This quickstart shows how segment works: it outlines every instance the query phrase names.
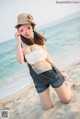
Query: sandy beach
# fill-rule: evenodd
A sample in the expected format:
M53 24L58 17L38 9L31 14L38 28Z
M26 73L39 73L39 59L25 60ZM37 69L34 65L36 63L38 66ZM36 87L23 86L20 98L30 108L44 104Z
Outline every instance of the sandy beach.
M0 109L3 110L9 110L9 119L80 119L80 61L79 61L75 63L70 66L65 67L63 70L68 76L67 82L74 82L75 84L76 85L72 88L72 92L73 94L71 102L68 104L64 104L62 103L52 87L50 87L50 92L51 96L54 106L52 109L48 110L43 110L41 104L40 100L36 91L33 84L29 85L13 94L5 98L0 100Z

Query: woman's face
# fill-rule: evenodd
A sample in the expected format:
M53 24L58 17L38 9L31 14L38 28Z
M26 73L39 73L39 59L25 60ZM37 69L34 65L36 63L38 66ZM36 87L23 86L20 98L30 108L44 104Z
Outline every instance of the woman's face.
M18 30L20 34L21 35L28 39L32 38L33 29L31 25L29 24L27 25L23 25L18 28Z

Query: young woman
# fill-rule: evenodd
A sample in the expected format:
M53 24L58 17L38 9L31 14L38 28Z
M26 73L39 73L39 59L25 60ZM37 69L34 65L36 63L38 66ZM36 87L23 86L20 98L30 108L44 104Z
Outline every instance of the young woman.
M29 68L30 74L32 78L36 89L39 95L42 105L43 109L49 109L53 107L53 104L50 97L49 88L50 84L52 86L58 95L60 99L63 103L69 103L71 99L71 91L70 93L71 88L73 85L73 83L71 83L66 86L65 83L65 79L66 77L61 71L54 63L49 55L47 50L45 44L46 39L41 35L37 32L35 30L35 25L36 25L31 14L21 13L23 14L18 15L18 19L17 17L18 22L15 28L17 28L17 32L15 36L16 36L17 41L16 50L17 59L20 64L26 62Z

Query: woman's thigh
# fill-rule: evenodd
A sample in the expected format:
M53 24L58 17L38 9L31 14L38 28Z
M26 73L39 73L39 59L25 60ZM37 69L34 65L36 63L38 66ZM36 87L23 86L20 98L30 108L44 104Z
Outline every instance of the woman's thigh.
M53 103L52 103L49 91L49 88L46 89L46 90L40 93L38 93L43 107L45 109L49 109L53 107Z
M71 99L71 94L69 90L67 88L65 84L65 82L60 86L61 87L55 88L54 89L63 103L69 103Z

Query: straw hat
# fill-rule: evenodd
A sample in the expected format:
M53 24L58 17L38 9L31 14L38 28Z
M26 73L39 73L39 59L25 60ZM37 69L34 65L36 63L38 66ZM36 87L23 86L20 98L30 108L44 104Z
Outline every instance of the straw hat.
M17 25L15 27L16 29L19 25L28 24L36 25L33 19L33 16L30 14L22 13L18 15L17 20Z

